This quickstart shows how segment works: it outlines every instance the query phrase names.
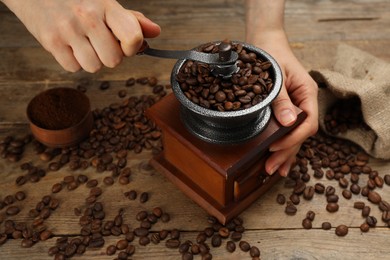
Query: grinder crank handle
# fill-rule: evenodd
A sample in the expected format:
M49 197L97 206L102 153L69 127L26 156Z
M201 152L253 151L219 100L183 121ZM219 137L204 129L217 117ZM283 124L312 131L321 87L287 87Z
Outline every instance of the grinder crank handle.
M219 45L219 52L211 54L212 53L205 53L192 50L164 50L154 49L150 47L146 41L144 41L142 46L140 50L138 51L137 55L145 54L151 56L163 58L174 59L180 60L184 59L202 62L207 64L216 65L230 65L234 64L237 60L238 56L237 52L231 50L231 44L223 42Z

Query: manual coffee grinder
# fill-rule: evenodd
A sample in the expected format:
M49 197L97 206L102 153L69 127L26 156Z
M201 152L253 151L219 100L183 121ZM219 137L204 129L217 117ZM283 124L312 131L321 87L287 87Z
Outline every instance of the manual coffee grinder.
M157 171L161 173L185 193L189 197L210 214L224 224L239 214L277 182L280 176L276 174L269 176L265 171L265 162L269 155L268 149L271 144L285 135L305 119L306 114L297 108L298 118L295 124L289 127L282 127L273 116L270 104L278 95L282 85L282 74L280 68L274 59L266 52L249 44L236 42L216 42L207 44L190 51L169 51L155 50L146 45L141 53L154 56L179 59L172 70L171 81L173 93L166 96L146 111L146 115L153 120L161 128L163 135L162 140L164 149L160 154L151 159L151 163ZM255 53L257 57L271 65L268 71L273 83L272 88L266 97L255 105L244 109L225 111L213 110L194 103L183 91L178 80L178 76L188 60L204 63L214 79L219 77L221 82L229 82L233 76L244 67L239 53L241 49ZM200 51L206 49L210 52L206 53Z

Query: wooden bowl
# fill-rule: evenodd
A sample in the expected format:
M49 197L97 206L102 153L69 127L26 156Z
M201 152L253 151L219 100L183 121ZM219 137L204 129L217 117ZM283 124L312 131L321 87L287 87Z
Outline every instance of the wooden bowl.
M76 145L88 136L93 127L93 116L91 111L90 102L87 96L78 90L71 88L61 87L47 90L34 97L29 103L27 107L27 115L32 133L37 140L48 147L66 147Z

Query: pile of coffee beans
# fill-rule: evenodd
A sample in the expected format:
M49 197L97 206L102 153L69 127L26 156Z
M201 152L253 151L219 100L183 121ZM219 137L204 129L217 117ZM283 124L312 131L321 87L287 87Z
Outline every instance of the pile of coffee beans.
M237 218L223 226L211 215L206 221L210 224L192 240L182 240L179 229L150 231L157 222L166 223L171 221L171 216L160 207L155 207L149 211L143 209L134 215L140 226L132 228L124 220L123 215L128 213L126 209L119 209L118 214L111 220L106 220L104 205L100 200L102 193L116 183L126 185L131 181L132 169L126 164L130 152L141 153L144 149L151 150L154 155L162 150L160 129L143 115L144 111L166 94L165 87L159 84L156 78L143 77L138 79L131 78L126 81L125 86L130 88L136 84L150 85L153 95L136 97L132 96L105 108L93 110L95 126L88 138L79 144L72 147L57 149L49 148L38 142L29 134L22 138L7 136L0 143L2 157L11 162L16 162L23 158L23 153L26 145L31 144L40 161L48 167L35 166L33 162L23 162L19 168L26 173L16 177L16 184L19 188L28 182L35 183L66 166L71 173L63 177L62 181L53 184L51 188L52 194L44 196L28 213L29 221L23 222L15 222L11 218L18 214L22 207L21 202L28 196L23 190L6 196L0 202L0 210L5 209L4 231L0 233L0 246L10 239L21 239L21 247L31 247L54 236L52 230L44 223L60 205L61 201L54 196L64 190L72 191L83 185L89 189L82 206L74 208L74 214L79 218L80 232L78 236L57 238L54 245L49 248L48 255L57 260L83 255L90 248L104 248L107 255L116 255L117 259L127 259L132 257L136 250L135 242L142 246L164 243L168 249L178 250L183 259L191 259L198 254L204 259L212 259L212 248L222 246L226 240L226 251L233 253L237 247L246 252L254 259L259 259L260 249L241 240L245 230L242 219ZM136 191L132 189L124 193L124 198L134 201L138 198L139 204L146 204L151 199L148 192ZM111 171L111 175L104 177L102 183L79 172L93 166L97 172ZM76 89L86 92L90 83L82 80ZM116 244L106 245L106 236L118 237ZM149 171L153 168L147 163L140 163L139 170ZM110 82L106 81L100 84L100 90L105 91L110 87ZM124 95L118 92L118 96L123 98Z
M176 76L176 79L186 97L194 103L205 108L220 111L231 111L245 109L255 105L259 103L267 97L273 87L271 64L269 61L264 60L255 53L246 49L240 44L232 44L232 50L237 52L239 56L237 63L239 70L229 78L213 75L212 70L214 68L210 65L195 61L186 61ZM202 46L198 51L209 53L218 53L218 45L214 43L210 43Z
M339 195L343 196L346 200L350 200L354 195L360 195L367 198L367 203L377 206L381 210L382 214L381 219L386 225L390 226L390 203L382 199L379 193L374 190L377 188L382 188L384 184L390 185L390 175L385 175L383 179L378 173L369 166L369 156L358 146L346 140L326 136L320 132L313 136L307 139L302 146L297 156L297 167L290 171L288 178L285 183L285 187L293 189L287 201L285 194L278 194L276 198L277 203L285 206L285 213L289 215L295 215L298 209L297 206L300 202L300 196L307 200L312 199L315 194L321 195L326 197L326 204L325 209L329 212L337 212L339 209ZM362 211L361 214L363 221L360 228L362 232L367 232L371 228L376 226L377 221L377 217L370 214L371 210L370 206L361 201L353 203L353 207ZM312 229L315 213L309 210L306 217L302 222L302 226L306 229ZM338 225L335 230L335 234L339 236L344 236L348 234L348 227L345 225ZM319 181L323 178L336 182L335 186L330 185L326 186ZM325 230L331 229L332 225L328 222L323 222L321 226ZM336 184L341 190L341 194L336 194ZM312 177L316 180L314 185L309 184ZM368 179L364 184L362 177L364 174ZM309 165L313 171L312 175L309 174Z
M353 97L351 98L338 100L334 105L329 108L324 118L325 127L328 132L334 135L347 132L349 129L353 129L360 128L366 131L372 130L364 121L364 120L361 108L361 100L357 97Z

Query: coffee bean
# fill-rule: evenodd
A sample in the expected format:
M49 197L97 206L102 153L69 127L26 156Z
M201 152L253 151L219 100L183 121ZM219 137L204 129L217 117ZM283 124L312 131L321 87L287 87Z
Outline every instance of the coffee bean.
M128 245L128 241L126 239L122 239L118 241L116 245L116 247L118 250L122 250L126 249Z
M114 179L112 177L108 176L103 179L104 184L105 184L109 186L113 185L114 183Z
M135 190L131 190L130 192L129 190L128 196L129 200L135 200L137 197L137 192Z
M322 225L322 229L327 230L331 229L331 223L327 222L323 222Z
M368 217L371 211L371 208L368 206L364 206L362 210L362 216L364 217Z
M226 245L226 247L227 251L231 253L235 251L236 249L236 244L232 241L228 241Z
M307 186L304 191L303 193L303 197L307 200L311 200L313 198L315 190L313 186Z
M342 194L344 198L348 200L352 198L352 193L348 190L343 190Z
M294 193L292 193L290 197L290 201L295 205L298 205L300 203L300 199L298 195Z
M326 210L329 212L334 212L338 211L339 207L340 206L336 203L330 202L332 203L328 203L326 207Z
M17 191L19 192L15 193L15 199L19 201L21 201L25 199L26 198L26 194L22 191Z
M360 226L360 230L363 232L368 232L370 228L370 226L366 223L362 223Z
M109 81L102 81L99 88L102 90L105 90L109 88L110 86L110 85Z
M365 203L360 201L356 201L358 202L354 202L354 208L359 209L363 209L365 207Z
M297 213L297 208L292 204L288 204L285 208L285 213L288 215L295 215L296 211Z
M116 246L112 245L111 245L107 247L106 251L106 255L109 255L110 256L115 254L116 252Z
M23 239L21 242L21 247L25 248L29 248L33 246L34 244L34 242L30 239Z
M179 247L181 243L180 244L180 240L176 239L168 239L165 244L167 248L177 248Z
M260 255L260 251L256 246L252 246L250 249L250 256L253 258L259 257Z
M171 232L171 238L174 239L179 239L180 237L180 231L177 229L172 229Z
M182 256L182 259L185 260L192 260L193 258L193 254L189 252L185 252Z
M245 241L240 241L239 244L240 249L245 252L246 252L250 251L251 247L249 243Z
M310 210L310 212L309 210L306 214L306 219L307 217L310 221L314 221L315 217L315 213L314 212Z
M325 190L325 195L328 196L335 194L335 188L332 186L327 186Z
M234 231L236 232L232 232L231 235L231 237L230 238L234 241L240 241L242 237L242 233L240 232Z
M375 204L379 204L381 200L382 200L380 195L377 192L373 191L369 191L368 194L368 200Z
M96 179L92 179L88 181L87 181L86 185L88 188L92 188L97 186L98 185L98 181Z
M224 227L223 227L219 229L218 233L222 238L226 238L229 237L230 233L228 228Z
M281 205L285 204L286 200L285 196L282 194L278 194L276 199L277 203Z
M388 185L390 186L390 174L386 174L384 177L384 182Z
M18 214L20 212L20 208L16 206L9 206L6 210L6 214L9 216L13 216Z
M144 237L148 235L149 233L148 229L144 228L140 228L142 227L134 229L134 234L138 237Z
M345 225L340 225L338 226L337 226L335 230L335 234L338 236L344 236L348 234L348 227Z
M221 236L217 234L218 235L213 235L211 240L211 244L213 247L217 247L221 246L222 241Z
M141 221L146 219L148 215L149 214L145 211L141 211L137 213L136 218L138 221Z
M145 192L142 192L140 196L140 199L139 199L141 203L144 203L148 201L149 199L149 193Z
M163 213L161 217L161 221L164 223L171 221L170 220L170 215L167 213Z
M142 236L144 237L140 237L139 240L139 244L143 246L145 246L149 244L150 242L150 238L146 236Z
M321 194L323 194L325 191L325 186L321 183L316 183L314 187L316 193Z
M368 216L366 219L366 223L371 227L375 227L377 223L377 219L373 216Z
M306 218L304 220L303 218L302 225L305 229L311 229L312 227L312 221L310 219Z

